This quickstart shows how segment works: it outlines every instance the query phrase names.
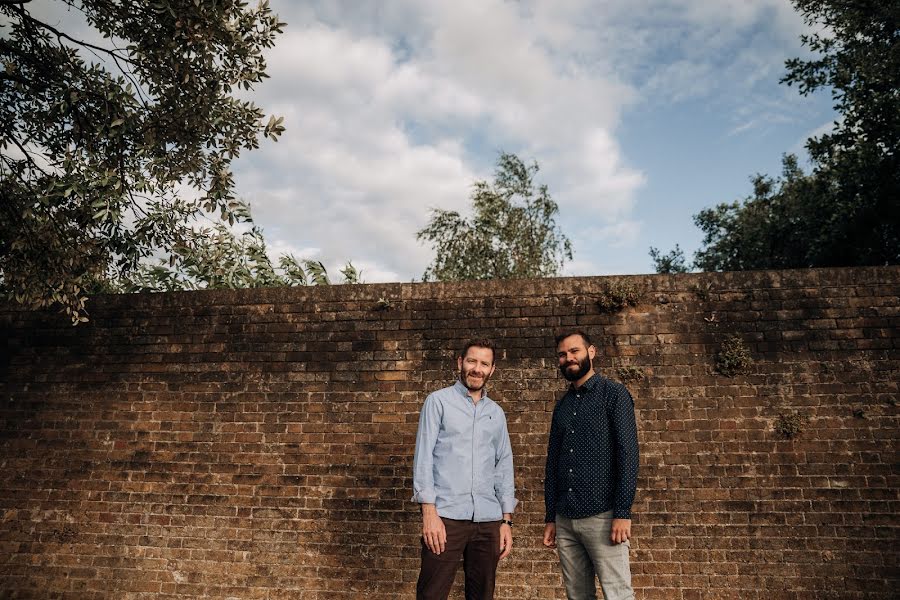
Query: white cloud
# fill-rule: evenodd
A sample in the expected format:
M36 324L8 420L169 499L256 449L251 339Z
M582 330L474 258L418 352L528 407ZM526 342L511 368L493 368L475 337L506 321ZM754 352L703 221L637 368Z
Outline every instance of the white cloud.
M635 245L642 228L633 215L637 198L648 177L621 148L619 128L624 112L636 106L649 111L673 105L725 105L733 116L732 136L766 129L804 109L793 90L773 98L765 83L777 78L784 58L798 54L797 36L806 26L785 0L523 0L516 2L497 0L399 0L388 3L360 3L354 0L312 0L302 3L272 0L273 9L289 26L267 55L270 77L251 97L264 111L285 116L286 132L278 143L267 142L235 163L238 192L252 202L255 220L263 227L271 249L322 259L331 273L351 259L368 281L407 280L420 275L431 258L429 249L417 244L414 233L427 223L429 207L466 210L472 180L490 177L498 149L541 163L540 183L547 183L562 212L558 221L570 224L578 259L566 272L611 272L609 260L596 261L596 247L619 250ZM37 0L28 6L45 10L51 3Z
M512 2L419 3L405 23L390 14L362 22L348 13L325 6L292 15L289 7L273 6L290 26L268 57L271 81L260 88L255 99L270 112L284 115L287 130L278 144L268 144L238 165L237 178L268 238L284 245L321 248L321 256L333 260L367 261L367 281L387 276L403 280L420 275L430 259L430 250L417 244L414 233L427 223L429 207L465 210L472 181L490 176L495 152L501 148L542 163L541 181L549 184L563 211L585 207L617 217L628 212L643 176L625 163L612 132L623 106L633 97L630 88L613 77L599 74L568 53L566 35L581 31L541 5L523 9ZM577 2L567 8L577 13Z

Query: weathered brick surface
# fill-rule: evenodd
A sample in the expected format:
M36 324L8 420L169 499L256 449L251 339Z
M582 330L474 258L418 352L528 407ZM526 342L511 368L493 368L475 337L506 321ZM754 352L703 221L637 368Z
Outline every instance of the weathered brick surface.
M634 524L633 569L639 599L713 599L892 598L898 595L898 357L900 353L900 268L823 270L446 284L402 284L103 297L91 303L92 323L74 329L56 315L7 308L0 311L0 481L0 597L12 598L136 599L140 598L341 599L411 598L418 567L418 513L411 497L411 465L418 411L425 393L452 381L452 349L473 333L495 339L503 350L491 392L507 412L516 464L519 510L513 556L501 565L499 599L563 598L555 555L541 547L543 462L550 412L563 383L556 375L551 339L560 327L576 325L592 330L602 352L599 369L616 378L619 366L640 369L646 377L628 384L636 400L642 455ZM728 333L745 340L754 360L748 373L728 378L714 372L715 356ZM600 314L595 300L614 282L637 284L644 290L640 304L615 314ZM800 427L788 440L777 429L787 418Z

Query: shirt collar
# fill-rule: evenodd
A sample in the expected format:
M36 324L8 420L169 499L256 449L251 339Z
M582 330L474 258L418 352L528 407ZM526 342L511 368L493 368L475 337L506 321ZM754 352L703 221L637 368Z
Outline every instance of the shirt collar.
M457 379L453 387L459 393L464 397L468 399L470 396L470 392L468 388L458 379ZM486 385L482 390L482 394L481 398L479 402L488 398L489 400Z
M600 382L600 376L595 372L582 386L576 387L574 383L570 383L569 389L572 391L583 391L588 392L593 390Z

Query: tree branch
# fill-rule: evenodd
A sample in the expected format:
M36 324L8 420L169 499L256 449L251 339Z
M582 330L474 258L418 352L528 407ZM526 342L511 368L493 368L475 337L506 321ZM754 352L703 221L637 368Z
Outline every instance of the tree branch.
M44 29L54 34L59 39L65 39L84 47L107 54L115 59L121 60L130 64L138 64L128 57L119 55L116 51L76 39L46 23L34 18L21 6L16 7L14 5L13 11L18 13L21 18L33 25ZM19 1L14 4L20 4Z
M33 169L41 172L46 177L50 177L49 173L39 166L33 158L31 154L17 138L14 135L10 134L3 139L8 139L12 141L15 146L22 152L25 158L31 165Z

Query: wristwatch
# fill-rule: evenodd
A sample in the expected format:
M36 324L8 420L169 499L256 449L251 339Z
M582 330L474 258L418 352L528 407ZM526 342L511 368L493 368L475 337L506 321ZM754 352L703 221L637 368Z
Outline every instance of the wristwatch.
M502 524L506 524L511 527L513 526L513 522L511 520L501 519L500 522Z

